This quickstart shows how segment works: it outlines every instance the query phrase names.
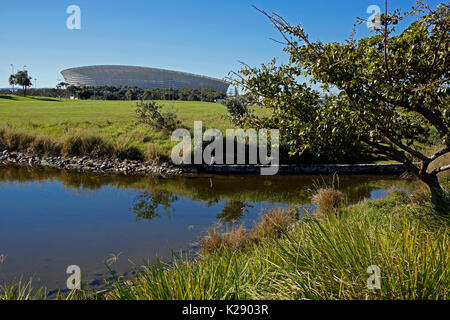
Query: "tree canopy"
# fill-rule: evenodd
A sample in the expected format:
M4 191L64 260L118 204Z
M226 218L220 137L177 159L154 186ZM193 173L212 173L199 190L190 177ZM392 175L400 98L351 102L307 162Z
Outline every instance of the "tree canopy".
M22 86L24 96L26 96L26 89L32 85L31 79L33 78L28 75L28 71L24 70L22 71L18 71L15 75L11 75L9 79L10 86L11 85L17 85L15 84Z
M449 119L449 51L450 5L441 3L434 11L419 0L414 8L406 12L396 10L392 13L385 12L381 17L381 28L368 37L357 40L353 36L344 43L311 41L306 31L299 25L291 25L283 17L260 10L274 25L283 37L284 50L289 56L289 63L280 65L274 60L259 67L244 66L240 71L231 73L230 79L234 84L242 87L253 101L261 103L274 110L272 117L264 119L251 116L243 118L242 122L249 126L277 126L288 141L292 153L308 150L313 152L335 154L365 147L370 152L380 154L404 164L408 170L427 184L431 190L433 203L442 211L448 211L449 204L439 183L437 174L450 169L450 164L429 170L433 162L450 152ZM429 156L418 147L430 133L430 129L436 131L442 149ZM401 32L395 30L398 23L407 18L415 20ZM324 99L319 90L313 88L312 84L318 84L324 91L335 92ZM304 83L298 79L309 79Z

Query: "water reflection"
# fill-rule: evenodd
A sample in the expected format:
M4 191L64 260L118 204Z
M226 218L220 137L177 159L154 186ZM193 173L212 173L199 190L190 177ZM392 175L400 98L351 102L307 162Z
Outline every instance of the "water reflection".
M161 216L158 212L159 209L162 209L165 215L170 218L170 214L174 212L174 208L171 204L179 199L176 195L170 192L166 191L156 191L152 193L145 191L143 192L139 192L137 196L135 197L133 206L132 211L136 217L136 221L143 220L151 221L155 218L160 218Z
M228 215L228 211L239 211L241 205L237 202L252 203L267 201L275 203L296 204L309 204L311 195L309 189L313 182L318 179L331 183L332 177L321 178L313 176L277 176L273 177L253 176L209 176L205 175L174 177L170 178L123 176L96 174L82 174L46 169L33 169L26 167L0 166L0 184L11 183L23 183L27 182L42 183L49 181L62 183L70 192L84 193L88 191L95 191L107 186L122 189L145 191L149 194L137 196L132 211L138 216L150 218L159 215L150 213L157 208L157 204L164 206L164 212L171 211L170 204L177 200L176 195L203 202L209 207L225 201L227 206L224 216ZM346 196L349 203L355 203L364 199L370 199L372 190L381 189L388 189L394 186L411 189L411 182L407 182L393 176L342 176L340 180L340 189ZM245 213L244 207L241 212ZM148 214L143 213L147 210Z
M235 200L231 200L226 202L223 209L221 213L216 216L218 220L219 224L223 225L227 224L231 227L242 219L243 215L248 212L250 208L254 208L254 206L250 204L240 201Z

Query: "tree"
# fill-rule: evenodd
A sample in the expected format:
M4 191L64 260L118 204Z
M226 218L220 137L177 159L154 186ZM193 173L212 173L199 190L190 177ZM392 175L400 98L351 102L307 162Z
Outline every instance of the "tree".
M227 99L222 103L226 106L227 110L230 115L232 122L237 123L235 124L240 124L240 120L241 118L246 116L249 112L248 107L248 101L246 97L244 96L230 96L232 97L227 97Z
M138 123L148 125L159 130L163 129L167 131L172 131L176 129L181 123L177 118L176 114L172 110L161 111L163 106L154 101L145 101L143 100L137 103L136 111L136 115Z
M10 85L17 85L15 84L22 86L23 90L23 96L26 96L26 89L32 85L31 79L33 78L28 75L28 71L24 70L23 71L19 71L14 75L9 76L9 81Z
M88 89L86 88L85 88L81 89L81 90L77 92L78 98L82 100L86 100L90 99L91 95L92 97L92 92Z
M127 100L136 100L137 98L137 93L135 89L128 89L125 94L126 101Z
M70 85L68 83L64 82L60 82L56 85L56 89L60 90L61 89L66 88Z
M285 46L284 50L290 57L288 64L278 65L275 60L257 69L244 64L242 70L230 74L230 81L244 88L249 96L260 100L273 110L273 117L267 121L279 127L285 135L289 136L292 152L313 151L317 153L333 153L363 143L373 152L403 163L405 167L428 186L432 195L432 202L436 209L448 215L449 211L449 202L439 182L438 174L450 169L450 164L431 169L437 160L450 152L449 122L450 118L449 83L450 10L448 4L441 4L435 11L420 1L410 11L402 13L398 10L381 16L382 27L369 37L355 40L353 36L345 43L334 42L326 44L319 41L313 42L302 27L289 24L284 18L277 14L269 14L260 10L275 26L283 37ZM436 131L442 149L430 156L419 147L430 130ZM311 87L310 83L318 83L325 92L331 88L337 93L323 101L319 92ZM401 32L394 33L396 24L408 17L415 20ZM254 118L249 118L249 122L262 122ZM300 77L310 82L300 83Z

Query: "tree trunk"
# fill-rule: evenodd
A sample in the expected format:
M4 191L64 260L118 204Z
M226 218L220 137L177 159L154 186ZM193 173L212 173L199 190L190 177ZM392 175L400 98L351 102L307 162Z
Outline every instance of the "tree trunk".
M448 216L450 213L450 199L446 195L444 191L440 185L437 175L430 174L426 174L423 178L423 180L429 188L431 193L431 201L433 206L440 214Z

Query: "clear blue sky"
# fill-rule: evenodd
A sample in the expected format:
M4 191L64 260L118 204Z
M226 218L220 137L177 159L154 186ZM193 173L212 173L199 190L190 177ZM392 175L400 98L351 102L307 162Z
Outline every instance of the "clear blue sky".
M60 71L66 68L85 65L110 64L133 65L164 68L201 74L221 78L227 75L229 71L239 69L239 60L254 66L264 63L275 57L285 59L281 45L269 39L280 37L269 22L251 6L254 5L267 11L274 11L286 17L292 23L301 23L314 39L320 39L325 42L346 40L351 32L357 16L367 18L366 9L371 5L379 5L383 10L384 0L205 0L69 0L28 0L24 1L10 0L0 0L0 88L9 87L8 78L11 72L10 63L17 69L27 65L31 76L38 79L37 87L54 87L59 79L63 79ZM81 8L81 30L67 30L66 21L69 16L66 12L67 7L74 4ZM410 8L414 0L390 0L390 7ZM358 29L357 37L367 36L369 30L362 24ZM433 6L442 1L432 0L428 4Z

